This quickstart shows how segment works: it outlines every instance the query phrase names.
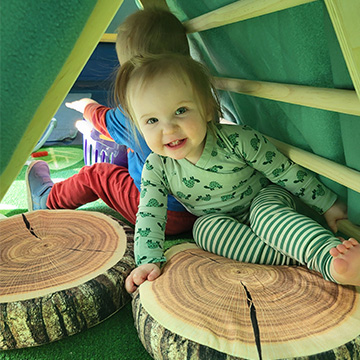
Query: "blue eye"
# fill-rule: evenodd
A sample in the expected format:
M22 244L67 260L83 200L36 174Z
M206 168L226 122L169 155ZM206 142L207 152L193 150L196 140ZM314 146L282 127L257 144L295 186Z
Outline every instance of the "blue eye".
M188 110L184 107L182 107L178 108L175 112L175 115L179 115L183 114Z
M151 118L147 120L146 123L147 124L153 124L157 122L159 120L156 118Z

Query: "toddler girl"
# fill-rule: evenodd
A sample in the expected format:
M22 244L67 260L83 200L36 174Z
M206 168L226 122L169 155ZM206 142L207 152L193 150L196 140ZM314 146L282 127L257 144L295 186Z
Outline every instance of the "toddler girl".
M337 220L346 217L345 209L336 200L336 195L319 182L310 172L294 163L277 150L263 135L247 126L219 124L219 105L207 71L201 64L186 56L169 54L134 58L122 66L117 76L115 93L120 104L138 129L153 152L148 157L143 168L141 193L135 231L135 259L138 266L127 278L126 287L129 292L135 291L136 287L146 280L153 280L161 274L159 264L166 261L163 250L167 197L171 194L190 212L199 217L194 226L193 233L196 243L203 249L240 261L261 264L302 264L321 273L326 280L345 284L360 285L360 246L354 238L342 242L330 232L311 219L297 213L291 193L325 216L326 221L333 227Z

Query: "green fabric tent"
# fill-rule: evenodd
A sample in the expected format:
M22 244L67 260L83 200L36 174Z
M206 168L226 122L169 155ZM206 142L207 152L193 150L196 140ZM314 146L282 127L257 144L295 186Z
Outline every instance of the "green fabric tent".
M272 4L281 6L280 2L270 1L264 4L264 15L259 16L255 11L260 2L216 0L190 2L185 0L168 0L169 9L182 21L194 20L189 24L196 30L207 22L204 19L196 23L197 18L227 5L250 4L240 9L240 14L235 14L235 9L226 15L218 15L208 20L212 28L190 33L193 56L202 60L210 67L213 75L222 77L323 88L351 90L355 95L353 81L350 75L327 7L324 1L286 1L284 5L289 7L282 10L266 13ZM247 124L269 136L326 158L360 172L360 93L356 101L357 115L347 114L241 94L223 91L221 95L223 102L226 106L225 116L238 123ZM321 176L322 181L339 195L348 205L349 217L353 223L360 224L360 193ZM356 20L356 14L360 16L360 6L351 0L345 3ZM360 34L359 21L350 23L351 34ZM354 62L355 77L360 78L360 56ZM244 21L231 22L237 17L245 17ZM250 9L249 19L244 15ZM219 22L228 23L218 27ZM300 3L305 3L298 6L291 7Z
M29 0L25 1L7 1L1 3L1 93L0 182L1 186L0 199L2 199L12 182L20 171L25 162L68 92L120 6L123 0L113 1L109 0L49 1L36 2Z

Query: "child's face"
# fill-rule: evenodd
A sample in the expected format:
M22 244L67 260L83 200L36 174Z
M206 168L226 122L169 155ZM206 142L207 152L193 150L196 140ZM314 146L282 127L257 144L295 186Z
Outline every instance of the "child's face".
M135 85L129 87L130 95L129 99L136 122L146 141L151 150L157 154L170 157L176 159L186 159L195 164L199 159L203 151L204 147L207 129L207 123L213 119L208 115L202 115L202 109L189 81L177 80L167 75L155 78L145 86L140 88Z

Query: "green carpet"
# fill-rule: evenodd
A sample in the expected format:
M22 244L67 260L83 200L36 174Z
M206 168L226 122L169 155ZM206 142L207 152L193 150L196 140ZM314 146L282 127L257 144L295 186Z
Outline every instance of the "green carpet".
M95 360L99 359L106 360L146 360L151 358L140 342L133 324L131 305L127 305L111 317L98 325L81 333L72 336L59 341L38 347L7 351L0 353L0 360L66 360L70 359L79 360Z
M68 147L66 146L48 147L40 149L39 151L48 151L49 156L32 159L34 158L29 157L28 162L35 160L44 160L48 162L50 168L52 180L56 182L66 179L79 172L83 165L84 167L82 145ZM22 213L27 211L26 186L25 181L25 174L27 169L27 165L24 165L21 171L0 203L0 213L6 216L11 216L17 214ZM84 210L98 211L113 215L119 218L119 214L107 207L102 201L98 200L98 201L80 207Z
M37 347L16 350L12 350L0 352L0 360L65 360L69 359L84 360L143 360L152 359L146 351L138 338L134 324L132 314L131 305L129 302L125 307L121 309L114 315L98 325L83 332L61 340L56 342ZM8 217L17 214L27 212L25 176L27 166L25 165L5 196L0 204L0 213ZM52 179L57 181L68 178L79 171L84 165L82 158L80 157L78 162L69 165L65 163L57 170L51 170ZM97 211L111 215L124 220L120 215L111 209L104 203L100 200L81 206L81 210ZM179 242L183 242L185 240L174 237L168 237L166 243L167 248ZM66 147L50 149L49 153L66 153ZM69 153L75 153L69 147ZM188 239L190 235L187 234Z

